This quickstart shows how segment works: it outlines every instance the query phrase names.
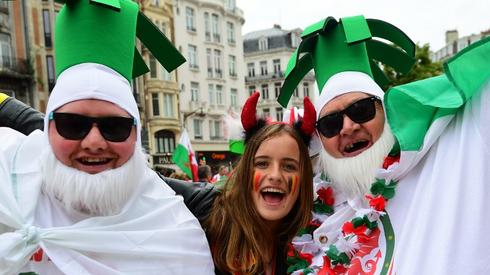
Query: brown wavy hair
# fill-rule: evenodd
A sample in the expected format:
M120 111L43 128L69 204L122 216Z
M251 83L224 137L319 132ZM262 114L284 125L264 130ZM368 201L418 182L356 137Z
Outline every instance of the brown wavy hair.
M215 265L219 270L232 273L249 274L256 274L264 271L266 264L263 259L272 258L278 247L283 247L284 251L278 251L280 258L282 254L286 259L286 244L291 241L300 228L305 227L310 221L313 202L313 181L312 168L308 153L308 149L298 132L290 126L285 124L271 124L263 127L247 142L244 154L227 182L223 191L214 202L210 215L205 223L206 232L209 240ZM282 220L277 230L273 232L268 228L256 209L252 198L254 167L254 157L259 147L266 139L286 134L294 138L298 145L300 154L299 159L300 183L299 196L290 212Z

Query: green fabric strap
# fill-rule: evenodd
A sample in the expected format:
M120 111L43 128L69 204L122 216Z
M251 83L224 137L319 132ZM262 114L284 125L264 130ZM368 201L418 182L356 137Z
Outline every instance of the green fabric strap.
M371 33L368 24L363 16L354 16L350 17L342 18L341 22L344 28L345 35L347 44L350 44L364 41L371 38Z
M165 36L145 15L140 12L138 15L137 28L137 36L140 40L150 51L153 55L159 62L169 73L186 61L184 57L180 53Z

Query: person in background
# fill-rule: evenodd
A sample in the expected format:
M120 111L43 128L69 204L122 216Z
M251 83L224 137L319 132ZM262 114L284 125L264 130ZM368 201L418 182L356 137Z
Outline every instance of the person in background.
M210 183L212 178L212 174L211 167L208 165L202 165L198 167L198 174L199 182L203 182Z
M222 164L219 168L218 173L213 176L211 182L213 183L217 183L215 182L221 181L221 180L226 182L226 181L228 177L229 170L227 166L223 165Z
M180 172L174 172L170 174L169 178L174 178L179 180L190 181L190 179L187 175L186 173L182 172L178 171Z

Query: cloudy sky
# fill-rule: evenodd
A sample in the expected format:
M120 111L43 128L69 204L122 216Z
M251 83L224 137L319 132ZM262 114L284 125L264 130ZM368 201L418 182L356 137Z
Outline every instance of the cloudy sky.
M433 51L438 50L445 45L445 30L457 29L460 37L490 29L490 0L355 0L237 0L237 6L244 11L246 21L242 29L243 34L253 31L272 27L275 24L280 24L283 29L303 28L328 16L332 16L336 18L361 14L368 18L380 19L391 23L398 27L411 37L414 41L422 44L429 43Z

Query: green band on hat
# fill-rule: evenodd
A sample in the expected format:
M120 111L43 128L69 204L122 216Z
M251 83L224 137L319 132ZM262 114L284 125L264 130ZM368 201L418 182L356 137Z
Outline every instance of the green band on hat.
M346 71L353 71L365 73L373 78L379 86L384 87L388 83L388 79L381 68L379 63L389 66L402 73L408 73L415 61L415 44L400 30L394 26L382 20L366 19L362 15L342 18L337 22L333 17L329 17L306 28L302 35L302 41L290 60L286 72L286 77L277 101L284 107L286 107L297 85L310 70L314 69L316 81L320 92L327 81L335 74ZM394 45L387 44L373 38L380 38L393 43Z

